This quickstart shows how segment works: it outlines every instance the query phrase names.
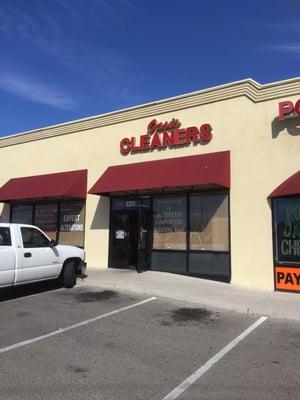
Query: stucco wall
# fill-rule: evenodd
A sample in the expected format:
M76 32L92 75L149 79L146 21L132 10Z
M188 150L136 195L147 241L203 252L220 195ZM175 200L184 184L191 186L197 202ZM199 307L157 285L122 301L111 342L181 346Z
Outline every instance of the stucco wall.
M298 119L278 123L277 119L279 98L255 103L245 95L167 113L158 114L125 122L30 142L0 148L0 187L10 178L81 169L88 169L88 189L92 186L107 167L113 165L230 150L231 158L231 182L230 199L232 283L254 288L273 289L272 232L271 209L267 198L270 192L291 175L299 170L300 131L297 127ZM122 156L119 150L119 142L123 137L138 136L146 133L146 127L152 118L162 121L178 118L182 123L182 127L199 126L204 123L210 123L213 128L213 138L209 144L133 154ZM88 265L103 268L107 267L108 249L109 199L88 194L87 202L85 244ZM288 96L289 100L298 100L298 95ZM1 214L8 215L7 207Z

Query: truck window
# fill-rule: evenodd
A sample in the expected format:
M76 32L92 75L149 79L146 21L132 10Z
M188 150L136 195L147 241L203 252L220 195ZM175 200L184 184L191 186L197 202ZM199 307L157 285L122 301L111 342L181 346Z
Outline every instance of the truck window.
M10 229L7 227L0 227L0 246L11 246L11 240Z
M23 247L26 248L47 247L49 247L49 241L46 236L45 236L39 231L33 228L22 227L21 230L22 237L23 243Z

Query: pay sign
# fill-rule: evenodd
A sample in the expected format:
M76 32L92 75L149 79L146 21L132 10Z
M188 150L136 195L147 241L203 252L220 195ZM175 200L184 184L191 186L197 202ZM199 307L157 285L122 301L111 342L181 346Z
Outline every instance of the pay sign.
M295 291L299 291L300 293L300 268L295 268L279 266L275 266L275 284L276 290Z

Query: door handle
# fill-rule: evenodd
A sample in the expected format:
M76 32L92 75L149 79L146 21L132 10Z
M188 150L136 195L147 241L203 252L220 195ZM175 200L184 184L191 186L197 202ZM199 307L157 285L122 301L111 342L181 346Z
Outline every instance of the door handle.
M28 258L32 257L32 253L28 252L26 253L24 253L24 257L27 258Z

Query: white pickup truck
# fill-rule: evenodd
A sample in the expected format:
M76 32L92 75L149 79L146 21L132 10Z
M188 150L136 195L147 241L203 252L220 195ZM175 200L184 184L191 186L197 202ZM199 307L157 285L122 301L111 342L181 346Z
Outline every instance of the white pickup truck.
M50 279L59 279L65 287L70 288L76 284L76 277L85 278L86 264L84 260L85 256L85 251L75 246L59 245L52 241L37 227L30 225L7 223L0 223L0 287L10 286L23 284Z

